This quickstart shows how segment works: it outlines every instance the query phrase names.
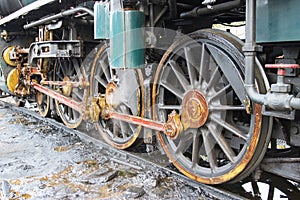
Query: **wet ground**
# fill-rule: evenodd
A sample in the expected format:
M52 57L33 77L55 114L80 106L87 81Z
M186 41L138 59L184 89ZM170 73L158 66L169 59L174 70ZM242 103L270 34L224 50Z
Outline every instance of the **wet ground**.
M83 140L75 134L67 132L60 128L55 127L50 124L14 111L6 107L2 106L0 109L0 197L3 199L118 199L204 199L199 190L172 176L167 172L136 160L129 160L123 155L111 150L104 146L99 145Z

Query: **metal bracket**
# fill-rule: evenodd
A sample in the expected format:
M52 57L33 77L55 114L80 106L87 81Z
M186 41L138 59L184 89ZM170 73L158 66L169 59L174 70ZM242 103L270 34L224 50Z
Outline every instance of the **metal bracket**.
M290 120L294 120L295 118L295 110L285 110L281 111L269 110L267 108L264 104L262 107L262 114L266 116L269 116L281 118Z
M29 49L29 54L28 59L29 65L33 66L33 63L34 59L45 58L61 58L78 57L82 57L82 45L80 41L78 40L74 40L72 41L49 41L32 43Z

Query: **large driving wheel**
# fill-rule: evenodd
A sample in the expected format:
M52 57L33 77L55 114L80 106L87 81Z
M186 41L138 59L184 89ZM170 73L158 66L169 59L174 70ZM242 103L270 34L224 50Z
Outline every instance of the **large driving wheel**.
M118 112L143 117L144 115L144 100L143 78L140 70L133 70L129 69L123 70L119 70L111 69L109 65L109 57L108 59L109 46L105 44L101 44L94 50L96 51L94 60L92 65L90 77L90 94L94 97L105 96L107 102L111 108ZM105 141L116 148L121 149L125 149L131 147L137 140L142 127L117 120L112 119L106 120L101 118L96 124L98 130Z
M77 59L64 58L60 58L56 60L54 70L55 68L55 81L63 81L69 84L62 86L55 86L55 90L61 93L66 96L71 98L79 102L83 101L84 93L85 88L76 87L72 87L70 83L73 82L79 82L83 75L82 69L80 67L80 61ZM82 121L82 114L57 100L55 100L56 109L61 119L66 126L70 128L75 128L79 126Z
M241 52L242 44L234 37L227 33L215 30L202 30L194 33L177 41L168 49L160 62L155 76L153 90L153 106L154 119L165 122L169 113L174 110L181 114L181 119L184 129L176 139L172 139L162 133L156 133L162 147L174 165L185 175L199 182L210 184L218 184L230 181L236 181L248 175L260 162L267 146L270 134L269 127L271 119L262 116L260 105L250 103L245 96L244 85L244 58ZM267 86L260 72L256 72L256 81L259 92L265 92Z

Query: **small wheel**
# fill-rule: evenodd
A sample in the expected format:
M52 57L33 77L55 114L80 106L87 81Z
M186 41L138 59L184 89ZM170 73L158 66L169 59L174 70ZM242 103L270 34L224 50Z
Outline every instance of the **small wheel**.
M269 126L271 122L268 117L262 117L261 106L257 104L247 104L244 89L244 57L240 50L242 46L232 35L215 30L203 30L194 33L177 41L168 49L160 62L155 76L153 90L153 116L155 120L166 121L168 114L174 110L181 114L181 121L185 129L179 135L176 139L171 139L162 133L157 133L158 140L166 153L175 166L184 174L194 180L207 184L219 184L230 181L236 181L249 174L260 161L266 149L270 135ZM265 92L267 87L263 80L262 75L258 72L256 76L257 86L260 92ZM251 115L246 112L247 106L252 108Z
M117 112L144 117L144 106L143 83L142 74L140 70L114 70L110 68L108 54L109 50L109 46L105 44L100 44L91 54L95 54L90 75L90 95L93 97L105 96L109 90L114 92L110 96L110 100L106 99ZM119 149L125 149L131 147L137 140L142 127L112 119L107 120L101 119L95 124L98 130L105 141L112 146Z
M61 58L57 59L54 67L54 71L55 81L62 81L70 83L71 82L78 82L83 75L82 71L80 67L80 61L77 59L69 59ZM61 119L66 126L70 128L75 128L79 126L82 121L82 117L81 113L71 108L66 105L61 103L57 100L55 100L56 109ZM68 97L70 97L75 100L79 102L83 100L84 93L84 89L80 88L73 88L68 84L64 86L56 86L55 89L57 91Z

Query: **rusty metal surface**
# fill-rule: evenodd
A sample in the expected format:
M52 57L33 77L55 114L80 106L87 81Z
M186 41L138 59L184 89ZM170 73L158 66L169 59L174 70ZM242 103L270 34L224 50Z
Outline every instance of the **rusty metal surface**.
M205 98L200 92L196 90L194 90L187 92L184 97L182 104L182 113L181 120L184 127L184 129L193 128L198 128L202 126L206 121L208 117L209 110L208 105Z

